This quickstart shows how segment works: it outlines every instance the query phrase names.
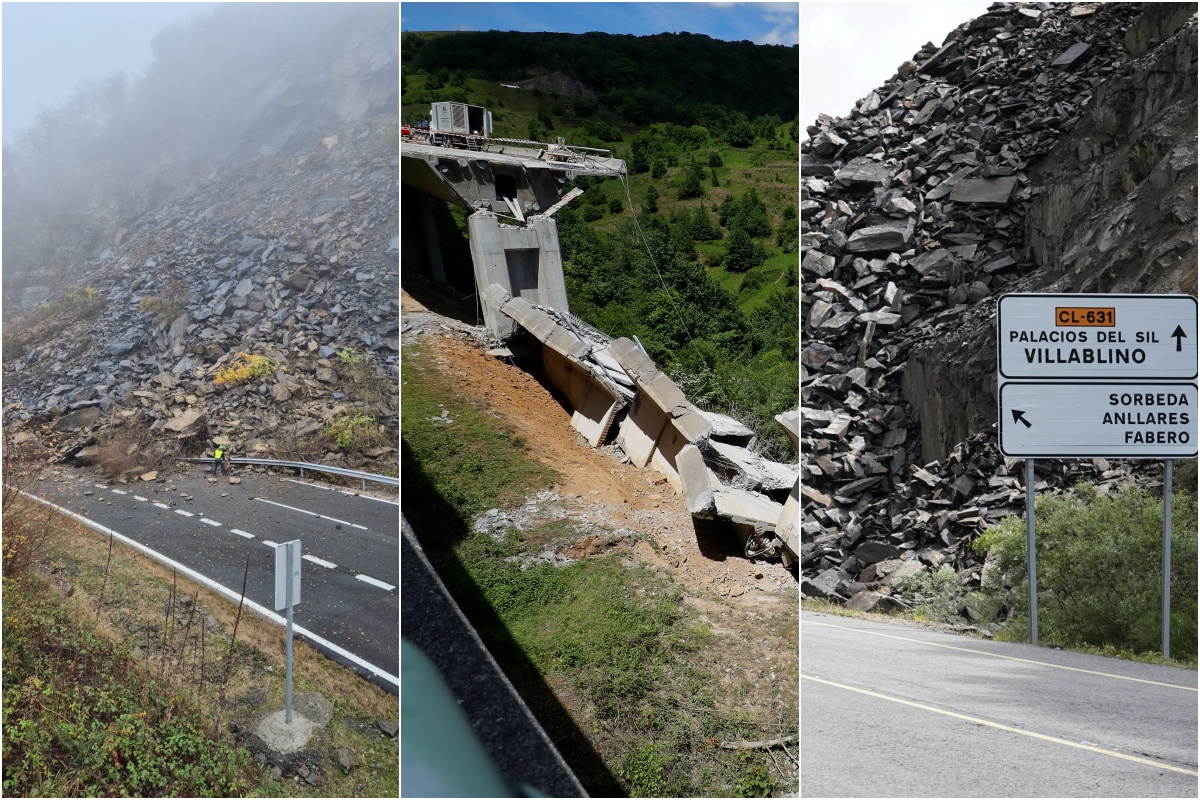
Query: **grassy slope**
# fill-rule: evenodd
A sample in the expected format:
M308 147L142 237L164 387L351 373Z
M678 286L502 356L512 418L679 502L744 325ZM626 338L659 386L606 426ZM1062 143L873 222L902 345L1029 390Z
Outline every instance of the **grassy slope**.
M706 167L705 197L680 201L675 195L681 167L669 168L666 177L655 180L647 173L628 175L628 188L636 209L642 209L647 188L653 184L659 193L658 208L664 219L679 207L689 212L702 203L713 215L725 195L739 196L748 186L754 186L765 203L773 229L783 225L782 209L786 205L796 206L799 188L798 146L792 142L787 150L768 150L760 140L749 148L739 149L716 143L703 151L719 153L725 166L715 168L720 187L711 187L711 171ZM536 120L539 106L553 106L556 97L548 93L538 96L529 90L504 88L495 82L469 78L466 89L473 104L483 105L493 112L496 137L525 138L530 121ZM771 294L782 289L782 277L790 266L799 266L799 252L785 253L772 242L767 242L768 261L752 272L761 272L765 282L759 287L743 294L739 291L745 276L719 267L709 267L709 275L735 296L740 309L746 314L763 305ZM630 161L629 140L638 130L601 108L591 117L555 116L548 136L564 136L570 144L571 132L589 119L601 119L622 129L624 141L604 143L620 158ZM628 218L628 201L620 181L612 178L587 191L603 193L605 199L620 198L622 212L591 223L597 230L611 231ZM429 115L429 104L402 101L402 119L414 122ZM405 98L424 93L426 75L416 72L407 78ZM702 264L724 250L724 242L696 243ZM579 206L587 200L585 195L574 202ZM791 223L798 226L798 217Z
M505 558L538 553L549 544L578 534L567 521L524 532L510 530L502 542L471 530L471 516L490 507L517 505L522 495L546 487L553 477L500 422L459 393L419 347L407 346L402 371L403 490L405 513L454 596L587 789L593 796L704 796L753 795L772 790L764 756L712 748L709 737L754 736L754 720L741 720L719 711L709 677L694 668L696 662L720 663L718 644L670 578L610 556L587 559L559 568L544 563L523 569ZM456 422L451 426L431 421L445 409Z
M399 789L398 741L379 734L373 722L398 719L398 700L299 642L294 647L293 693L320 692L334 704L334 716L304 760L321 775L318 787L273 779L269 769L257 765L226 735L217 741L210 737L237 606L117 543L109 560L108 541L78 524L58 517L26 513L25 519L55 529L43 557L74 590L68 598L35 574L22 581L4 577L4 793L16 796L188 796L219 795L359 797L396 797ZM223 728L232 722L247 728L285 703L283 634L278 626L244 612L238 624L237 646L227 686ZM171 631L172 655L164 662L162 644L165 605L174 584L175 598L194 598L196 610L211 615L215 627L201 641L199 623L185 627L178 615ZM348 747L362 763L347 775L334 758L336 747ZM5 507L5 538L21 530L21 517ZM95 613L103 591L103 612ZM79 665L76 675L66 665Z

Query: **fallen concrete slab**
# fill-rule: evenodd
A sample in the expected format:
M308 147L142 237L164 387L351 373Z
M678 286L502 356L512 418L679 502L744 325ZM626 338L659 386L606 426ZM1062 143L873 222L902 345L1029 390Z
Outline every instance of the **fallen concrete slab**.
M551 314L538 308L523 298L510 296L502 286L492 283L482 293L486 302L543 344L543 363L548 379L565 396L572 411L571 425L595 448L604 442L618 411L627 406L627 398L619 385L609 378L603 367L584 360L592 352L594 344L561 325Z
M776 537L780 542L786 552L780 552L785 567L797 562L800 549L799 497L800 485L798 475L780 514L775 530Z
M799 452L800 416L799 409L793 409L775 416L775 420L783 427L797 452Z
M738 475L740 487L748 489L755 489L767 492L785 490L791 487L799 475L798 465L793 466L768 460L743 448L716 441L710 440L707 446L718 457L720 462Z
M676 490L683 494L676 457L685 445L702 441L712 434L712 426L688 400L675 383L664 373L629 339L620 338L609 344L609 352L635 384L637 391L629 412L618 428L618 441L631 462L640 467L648 465L666 476Z
M723 488L721 482L707 465L699 449L695 445L689 444L681 449L676 460L686 503L691 514L703 518L712 518L716 512L714 492Z
M775 531L784 506L749 491L723 486L720 490L714 491L714 501L717 514L736 523L751 525L760 533Z

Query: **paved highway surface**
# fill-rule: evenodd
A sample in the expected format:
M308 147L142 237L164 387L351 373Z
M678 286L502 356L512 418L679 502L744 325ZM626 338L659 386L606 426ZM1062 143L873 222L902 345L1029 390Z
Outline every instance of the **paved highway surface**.
M322 651L392 691L397 691L399 670L399 510L397 504L287 478L235 471L242 483L233 486L222 476L214 485L205 478L202 465L195 464L172 476L172 482L111 483L80 471L60 470L51 478L28 488L29 492L105 526L197 572L236 593L240 593L246 557L251 556L246 598L274 610L274 545L300 538L303 552L302 597L293 614L294 624L316 635L308 639ZM374 670L324 645L320 639L348 651Z
M1197 672L1144 664L1025 645L979 640L898 624L804 612L801 617L801 797L1197 797Z

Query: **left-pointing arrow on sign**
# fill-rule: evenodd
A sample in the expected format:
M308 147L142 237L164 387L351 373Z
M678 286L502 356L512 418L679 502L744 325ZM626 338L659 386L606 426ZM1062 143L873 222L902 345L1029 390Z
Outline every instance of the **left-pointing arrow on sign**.
M1028 428L1032 427L1031 423L1025 419L1023 410L1019 410L1013 409L1012 412L1014 422L1021 422Z

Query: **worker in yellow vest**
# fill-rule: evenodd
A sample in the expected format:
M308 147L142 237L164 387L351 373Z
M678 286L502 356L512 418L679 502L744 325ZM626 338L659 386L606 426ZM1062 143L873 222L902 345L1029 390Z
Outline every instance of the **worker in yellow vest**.
M225 451L221 445L216 445L213 454L213 469L211 474L215 477L219 468L222 474L228 475L225 463Z

